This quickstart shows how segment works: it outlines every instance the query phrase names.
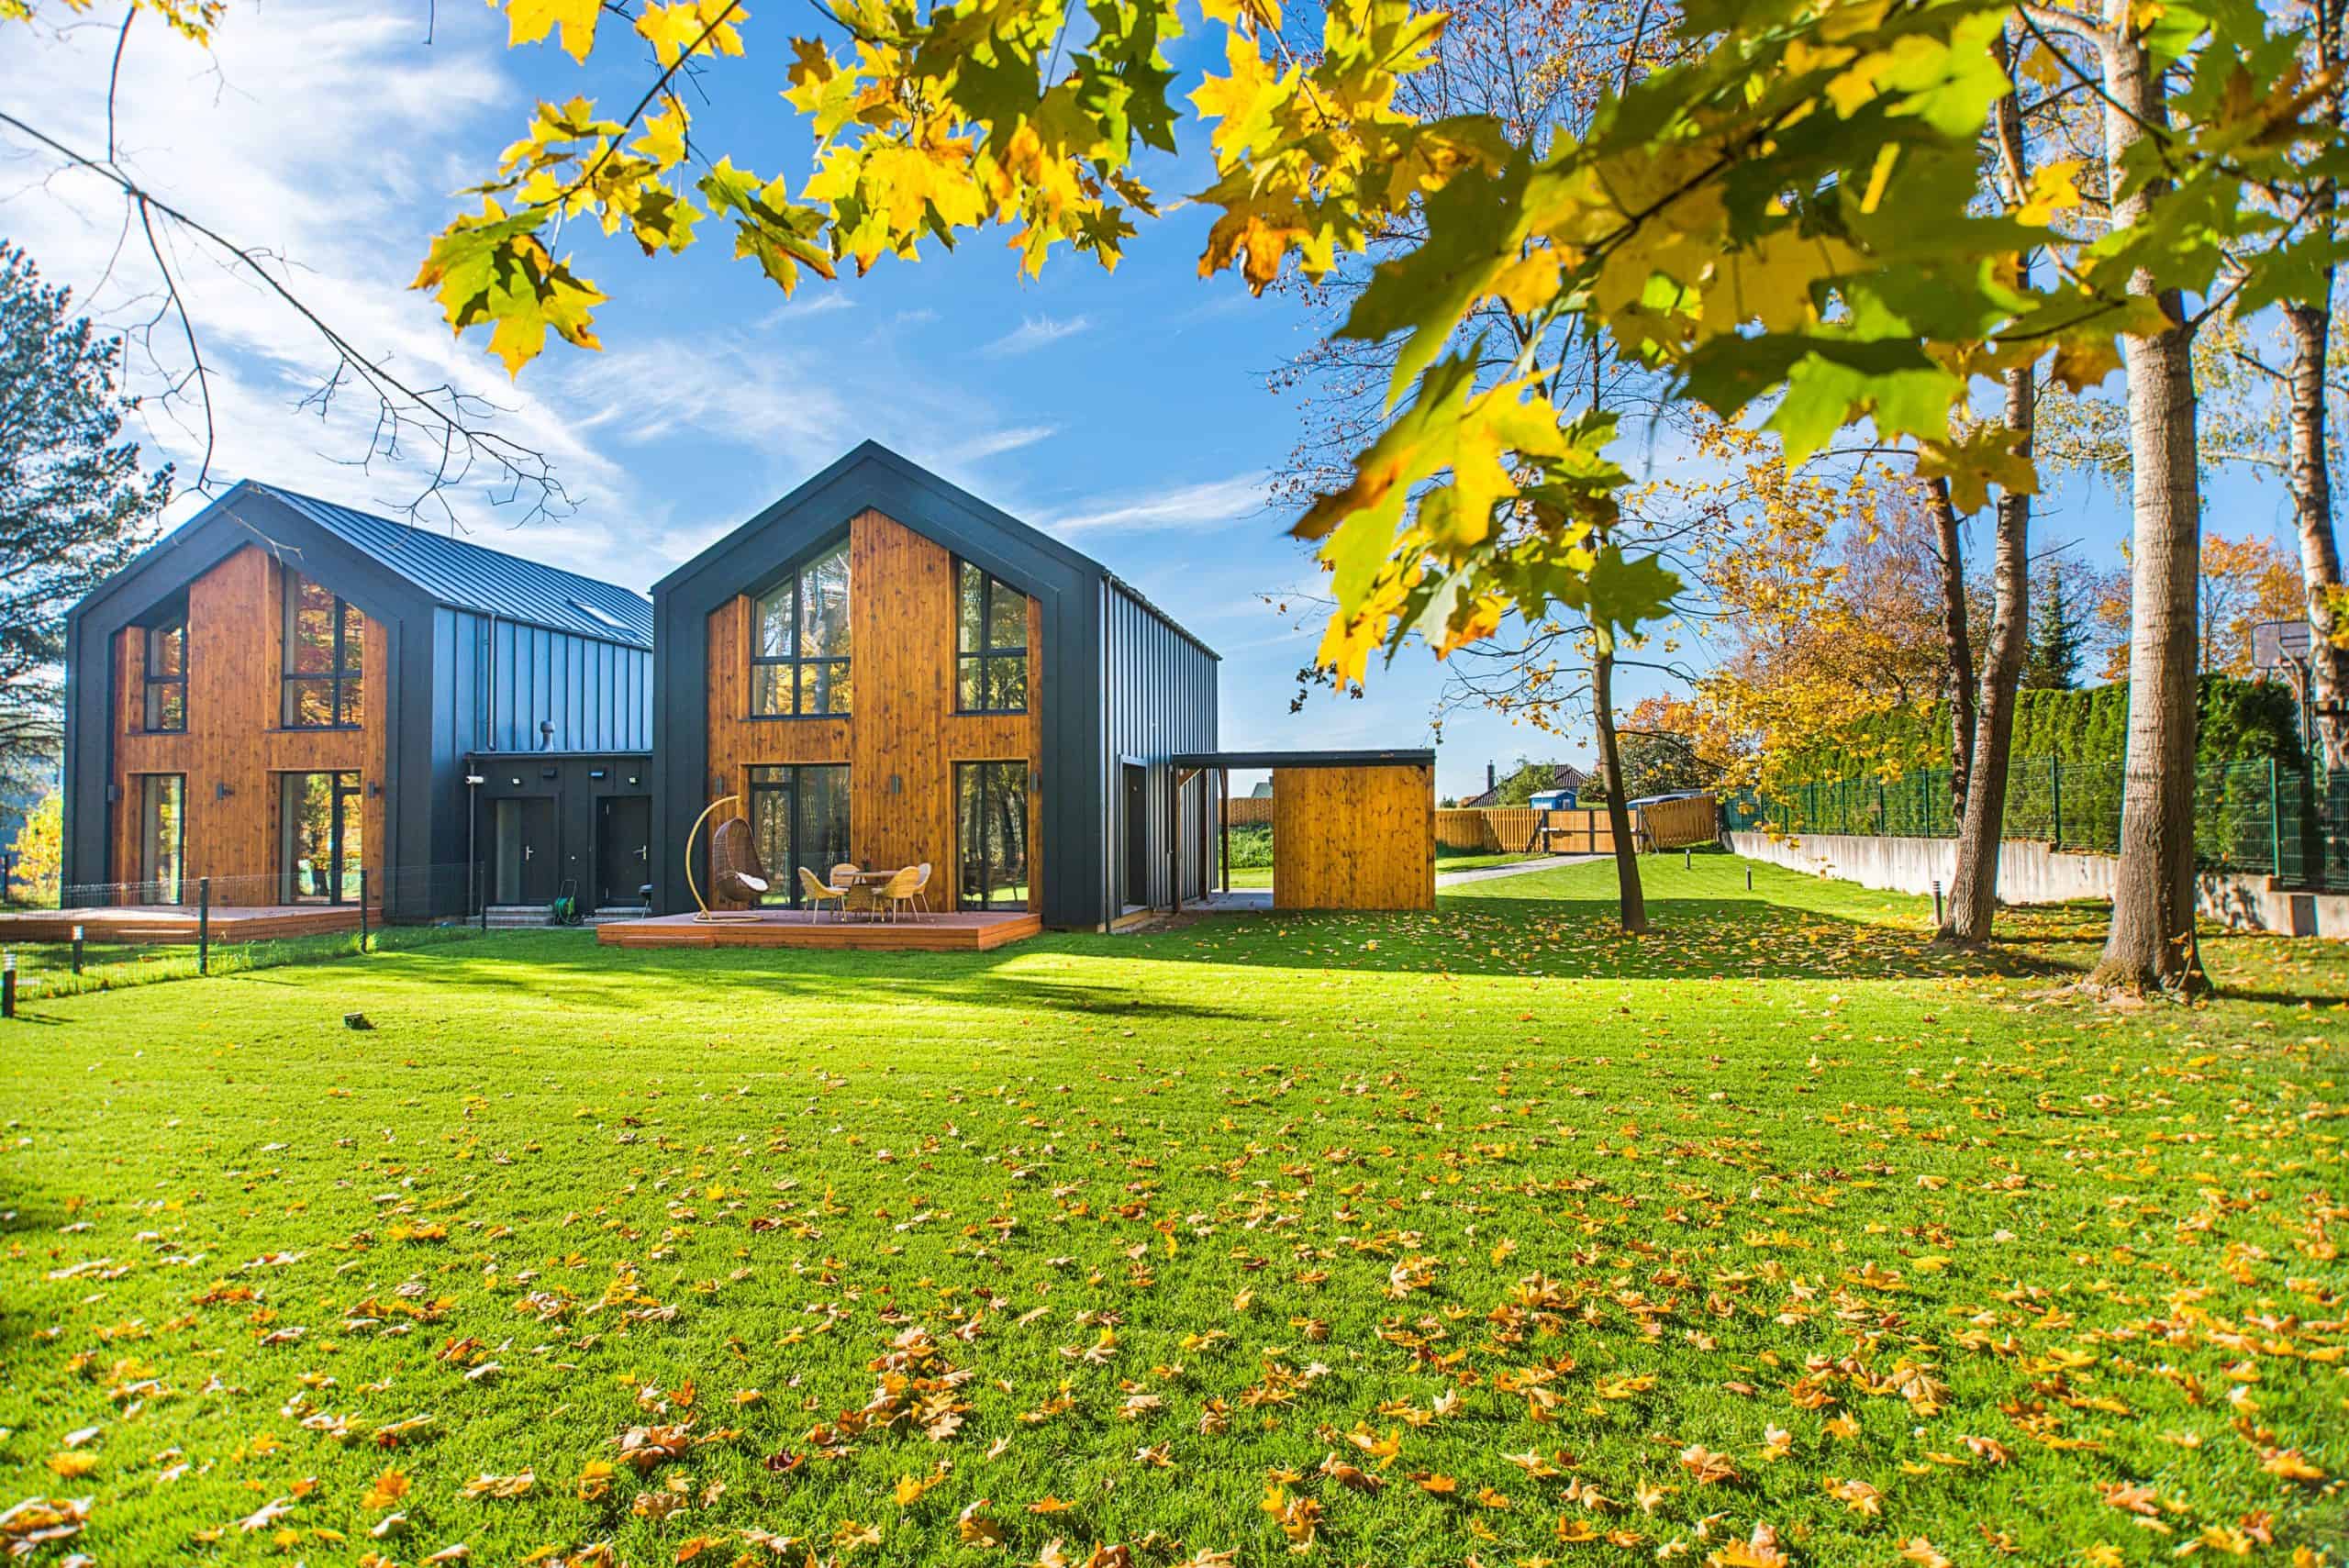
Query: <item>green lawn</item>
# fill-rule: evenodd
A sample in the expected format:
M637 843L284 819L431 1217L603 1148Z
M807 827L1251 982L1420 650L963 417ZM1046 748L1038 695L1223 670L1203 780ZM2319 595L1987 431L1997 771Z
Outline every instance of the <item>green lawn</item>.
M1543 857L1513 852L1493 853L1446 853L1439 851L1435 864L1438 874L1512 864ZM1235 889L1268 889L1273 885L1271 866L1235 866L1230 869L1230 885Z
M1428 917L1202 917L1132 937L1055 936L977 956L625 953L554 930L38 1003L1 1033L0 1500L91 1498L88 1529L33 1561L416 1563L462 1542L474 1562L1067 1564L1275 1563L2142 1563L2343 1550L2349 1428L2343 950L2213 934L2204 955L2231 998L2205 1007L2101 1011L2056 989L2094 955L2093 911L2032 916L1993 969L1928 951L1920 901L1813 880L1713 857L1650 861L1651 938L1613 935L1605 863L1466 887Z

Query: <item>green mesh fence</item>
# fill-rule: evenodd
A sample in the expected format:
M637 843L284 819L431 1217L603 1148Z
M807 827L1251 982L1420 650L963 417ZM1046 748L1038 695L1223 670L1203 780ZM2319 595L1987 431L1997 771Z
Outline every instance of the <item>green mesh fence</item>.
M2206 765L2196 772L2195 825L2198 861L2206 867L2268 873L2294 885L2349 887L2349 773L2310 780L2297 768L2261 760ZM1954 837L1957 830L1948 768L1926 768L1890 776L1870 776L1798 785L1764 796L1748 790L1728 801L1725 810L1731 829L1774 828L1786 833ZM2067 851L2118 851L2125 780L2121 767L2041 758L2016 758L2010 765L2002 838L2042 841Z

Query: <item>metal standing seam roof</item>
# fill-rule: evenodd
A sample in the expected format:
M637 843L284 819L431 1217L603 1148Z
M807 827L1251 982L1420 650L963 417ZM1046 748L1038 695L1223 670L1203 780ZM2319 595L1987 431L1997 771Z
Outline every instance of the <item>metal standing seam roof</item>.
M421 592L442 605L595 639L648 650L652 646L652 604L645 596L618 585L278 487L247 481L252 491L277 500L411 582Z

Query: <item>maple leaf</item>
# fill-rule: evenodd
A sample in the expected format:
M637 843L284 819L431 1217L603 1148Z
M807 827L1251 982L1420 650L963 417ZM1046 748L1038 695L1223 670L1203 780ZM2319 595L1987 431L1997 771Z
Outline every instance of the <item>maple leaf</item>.
M1729 1484L1737 1482L1741 1477L1732 1462L1726 1456L1709 1450L1698 1444L1691 1444L1681 1451L1678 1457L1681 1464L1699 1485Z
M562 48L583 64L593 49L600 6L597 0L504 0L509 24L508 48L537 42L544 39L551 29L560 27Z

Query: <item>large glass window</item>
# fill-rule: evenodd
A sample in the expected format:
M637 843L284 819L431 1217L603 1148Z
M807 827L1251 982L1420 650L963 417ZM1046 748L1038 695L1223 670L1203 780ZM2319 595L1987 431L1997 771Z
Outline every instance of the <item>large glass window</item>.
M1029 907L1028 764L1024 762L959 762L955 771L959 848L958 906L965 909L1025 909Z
M958 562L958 708L964 712L1022 712L1028 705L1028 595L965 562Z
M142 673L143 694L143 728L150 732L184 732L187 726L187 632L184 617L165 625L146 628Z
M843 764L752 767L750 771L750 817L755 849L770 886L765 902L798 907L803 901L798 868L811 870L819 881L829 881L830 867L850 861L849 768Z
M139 787L139 880L143 886L140 902L180 904L184 892L184 810L185 784L184 775L141 775Z
M755 602L752 658L752 715L762 717L841 715L851 707L851 629L848 545L846 541L806 566L789 582Z
M345 903L358 900L364 847L360 777L354 771L281 774L280 827L280 900L284 903Z
M357 728L364 717L362 683L364 617L357 608L317 584L288 570L285 580L283 671L284 688L281 723L288 728Z

